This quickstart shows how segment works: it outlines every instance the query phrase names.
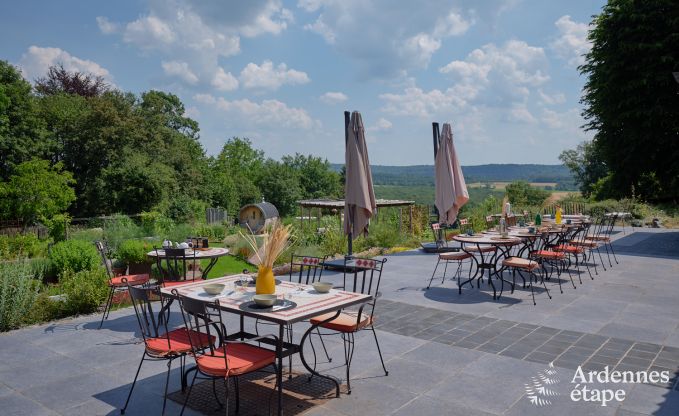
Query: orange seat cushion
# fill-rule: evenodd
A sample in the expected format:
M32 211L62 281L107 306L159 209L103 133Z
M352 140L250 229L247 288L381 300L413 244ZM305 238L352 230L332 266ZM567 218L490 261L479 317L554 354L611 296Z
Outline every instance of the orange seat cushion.
M442 260L451 261L458 261L466 259L472 257L471 254L462 251L458 252L450 252L440 253L438 257Z
M211 336L197 331L190 331L184 328L180 328L169 332L158 337L146 340L146 347L149 352L155 355L175 355L183 353L187 353L192 350L191 341L196 348L202 347L206 347L215 342L215 336Z
M574 253L581 253L584 251L582 247L580 247L572 245L561 245L554 248L555 251L563 251L567 253L573 254Z
M597 242L590 240L586 240L584 241L576 241L572 243L572 244L589 248L595 248L598 246Z
M565 257L564 253L563 252L559 252L548 250L540 250L535 252L532 254L538 257L540 257L554 259L561 259Z
M496 247L492 246L486 246L482 245L478 246L474 245L470 245L465 248L469 251L476 252L484 252L482 253L490 252L494 252Z
M147 283L149 280L149 274L136 274L134 275L129 275L117 276L110 279L109 284L111 286L118 287L130 285L135 286ZM127 280L127 283L123 282L123 278Z
M373 320L372 316L368 315L364 313L361 322L357 322L358 320L357 312L342 312L338 317L331 321L320 325L321 327L345 333L354 332L372 324ZM310 323L314 325L330 318L336 314L332 312L326 314L320 315L310 319Z
M519 257L510 257L503 260L502 265L506 267L510 267L523 269L531 271L540 266L537 262L527 259Z
M227 377L230 375L239 375L258 370L274 363L276 358L275 351L266 349L253 345L242 343L233 343L216 349L214 355L201 355L196 357L196 362L200 371L209 375L221 377ZM224 358L226 352L226 363Z
M610 237L606 236L588 236L587 235L586 240L600 241L604 241L606 242L610 241Z

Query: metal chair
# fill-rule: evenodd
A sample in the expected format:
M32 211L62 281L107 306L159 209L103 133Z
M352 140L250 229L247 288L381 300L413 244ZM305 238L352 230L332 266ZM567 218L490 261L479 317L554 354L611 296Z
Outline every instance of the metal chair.
M538 282L538 278L534 271L541 269L541 263L536 259L531 259L530 254L528 258L517 256L513 256L503 259L502 263L502 267L512 271L512 294L516 283L515 275L517 271L524 282L524 289L525 287L526 280L523 274L525 272L529 274L528 284L531 291L532 299L535 306L536 304L533 286L533 281ZM547 289L544 277L545 269L542 268L543 272L540 278L540 280L550 300L552 297ZM538 246L534 246L535 251L541 250L540 243L544 244L544 240L541 238L536 242Z
M557 273L557 279L559 286L560 292L563 293L561 281L561 275L564 270L567 272L574 289L576 289L571 273L567 266L568 260L564 252L553 249L563 244L565 232L564 230L558 233L541 232L540 241L538 241L534 251L529 254L529 258L538 261L546 272L545 264L551 265L550 277L555 269Z
M125 413L141 368L144 361L167 361L167 371L163 401L162 415L166 408L167 392L172 362L176 359L180 360L181 375L184 373L186 355L193 351L192 346L199 348L205 348L214 344L216 338L212 335L182 328L169 331L167 325L167 320L156 320L149 294L153 294L155 298L160 296L161 310L164 305L164 299L158 288L142 288L134 286L128 286L129 293L144 343L145 349L124 406L121 410L121 414ZM186 387L182 376L182 391ZM126 279L122 278L128 283Z
M457 277L458 283L458 287L460 283L460 278L462 266L464 261L472 257L472 255L466 252L462 251L452 252L439 253L436 265L428 284L427 289L429 289L435 276L435 274L442 260L445 264L444 271L441 283L444 284L447 270L448 263L457 263L457 269L455 274ZM472 268L472 262L470 262L470 275Z
M150 278L148 274L139 274L131 275L115 276L111 268L111 263L108 257L109 249L104 241L96 241L95 246L101 257L108 276L108 280L109 292L100 323L99 328L102 327L104 320L108 318L113 302L114 297L116 292L122 292L127 291L128 286L139 286L147 284L149 282Z
M335 332L322 334L327 335L340 334L342 338L344 347L348 395L351 394L350 371L355 345L355 333L362 330L372 330L377 349L385 375L389 376L384 362L376 332L373 326L375 309L379 293L379 287L382 273L386 258L381 260L357 258L345 258L345 283L346 281L347 270L352 270L353 277L352 292L372 295L372 301L362 305L358 310L344 310L334 320L335 313L324 314L311 319L310 323Z
M236 398L236 413L239 409L239 376L262 370L267 367L272 366L276 372L276 352L250 343L269 338L277 342L278 338L274 335L257 336L246 341L227 340L226 328L219 307L219 301L203 301L179 295L177 291L173 288L173 294L179 297L180 309L186 327L190 332L188 337L191 349L191 355L195 358L196 367L191 370L194 374L184 401L181 414L183 414L196 379L200 375L201 379L211 380L213 384L213 393L220 407L225 407L225 414L229 416L229 380L233 378ZM218 336L223 340L219 346L211 344L206 347L202 346L199 337L192 334L211 334L214 327L220 328ZM216 380L223 380L225 388L225 404L222 404L217 395L215 385Z
M185 249L177 248L170 248L164 249L164 255L160 255L159 251L156 247L156 261L161 277L160 285L163 287L171 287L182 284L189 283L202 278L202 273L200 269L200 261L196 257L195 251L191 254L187 256Z

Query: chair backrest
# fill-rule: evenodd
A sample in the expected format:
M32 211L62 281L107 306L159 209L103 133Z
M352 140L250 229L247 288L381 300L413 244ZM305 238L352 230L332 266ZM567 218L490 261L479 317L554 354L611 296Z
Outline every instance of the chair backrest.
M370 310L369 314L373 315L378 295L381 278L384 265L388 259L355 258L345 259L344 283L345 290L363 294L372 295L372 300L365 305L370 305ZM353 281L348 288L346 283L347 274L353 274ZM353 269L353 272L347 272L348 268Z
M95 246L100 255L102 259L102 263L104 264L109 280L113 277L113 273L111 269L111 265L108 256L109 250L107 244L103 241L95 241Z
M136 286L132 286L128 284L128 288L129 294L135 313L143 339L146 341L151 338L159 338L162 329L167 339L168 351L170 347L170 342L167 327L167 323L164 319L162 323L157 319L157 313L154 313L153 303L150 296L152 294L160 297L159 311L163 308L165 301L158 288L151 288ZM122 282L127 283L127 281L124 277Z
M161 275L163 282L170 281L182 281L187 279L187 272L192 269L193 271L197 269L198 262L194 251L187 257L185 249L173 248L164 249L164 255L160 256L159 249L155 248L157 265Z
M445 239L443 230L440 223L436 222L431 224L431 227L434 238L437 248L440 248L446 245L446 241Z
M516 216L512 215L506 217L506 225L509 226L516 226L517 224L517 220Z
M289 276L289 281L293 282L293 274L297 279L297 283L309 284L320 281L324 266L324 263L327 257L302 256L293 254L291 257L291 264Z
M226 329L219 306L219 300L209 301L205 301L179 295L176 289L171 292L179 298L180 309L185 327L188 331L188 336L194 356L208 355L216 357L224 357L226 369L228 365L225 352L228 344L222 342L227 336ZM225 349L221 351L215 348L213 343L209 343L209 347L205 349L203 340L206 334L208 338L214 335L218 337L219 341L218 345L223 345Z

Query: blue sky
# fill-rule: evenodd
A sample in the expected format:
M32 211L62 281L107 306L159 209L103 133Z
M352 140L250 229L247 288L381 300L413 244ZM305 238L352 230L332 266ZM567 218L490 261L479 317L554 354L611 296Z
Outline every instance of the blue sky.
M273 158L297 152L322 156L333 162L343 162L343 110L360 110L366 125L371 163L395 165L432 164L431 121L451 122L460 162L465 165L488 163L558 163L558 153L590 137L582 126L580 96L584 80L576 70L589 46L585 36L592 15L599 13L604 0L434 0L417 2L400 0L249 0L121 0L113 2L68 1L23 1L4 4L0 20L0 58L19 66L30 81L43 74L50 64L63 63L68 69L86 71L101 75L118 88L139 93L153 88L176 93L186 105L189 115L200 122L202 143L209 154L217 154L225 140L234 136L246 137Z

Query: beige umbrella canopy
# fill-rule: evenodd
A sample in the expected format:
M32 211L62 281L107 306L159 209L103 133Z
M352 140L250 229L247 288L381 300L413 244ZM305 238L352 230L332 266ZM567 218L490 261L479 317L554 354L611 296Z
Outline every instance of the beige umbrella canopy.
M452 131L450 123L443 124L443 131L440 140L441 143L435 158L435 204L439 213L439 222L445 224L453 224L457 218L460 208L468 202L469 197L466 185L453 143Z
M348 121L348 113L345 113L346 135L345 172L345 192L344 231L349 237L349 255L352 254L351 243L352 239L368 233L369 222L376 210L376 201L373 187L372 178L365 138L365 131L361 116L359 112L354 111Z

